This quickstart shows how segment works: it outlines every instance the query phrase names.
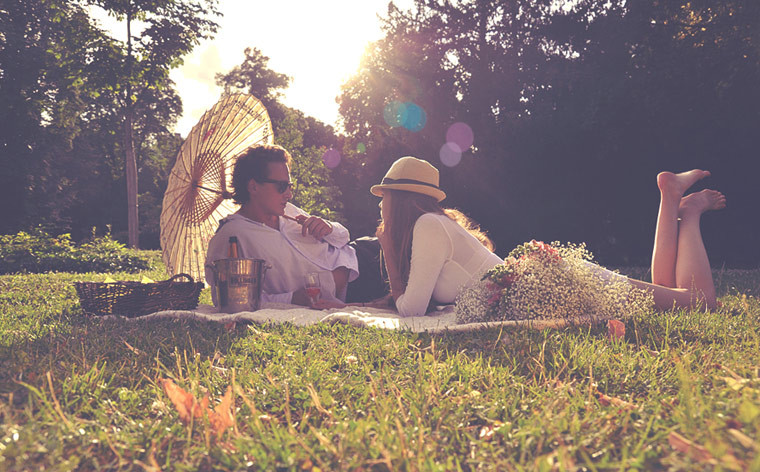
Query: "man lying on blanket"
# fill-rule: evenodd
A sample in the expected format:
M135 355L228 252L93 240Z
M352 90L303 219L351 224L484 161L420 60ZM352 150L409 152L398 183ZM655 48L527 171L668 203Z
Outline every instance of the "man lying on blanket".
M348 230L341 224L310 215L288 201L293 197L289 171L290 153L280 146L265 145L250 148L236 161L233 174L234 201L242 206L239 211L223 219L214 237L210 240L206 260L206 280L212 287L213 301L217 306L212 265L213 261L228 258L229 239L233 236L237 237L240 258L265 259L271 267L265 274L261 302L289 303L323 309L373 300L386 294L387 290L380 273L379 252L380 247L376 238L364 238L351 242ZM312 303L305 290L305 278L308 273L318 273L321 288L320 301Z

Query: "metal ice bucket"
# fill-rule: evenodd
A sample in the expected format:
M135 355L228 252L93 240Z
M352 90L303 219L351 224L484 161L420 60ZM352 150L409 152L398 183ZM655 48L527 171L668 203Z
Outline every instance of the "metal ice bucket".
M245 311L257 311L260 307L261 292L266 271L269 267L265 261L260 259L222 259L213 262L213 270L215 283L216 297L221 312L230 313Z

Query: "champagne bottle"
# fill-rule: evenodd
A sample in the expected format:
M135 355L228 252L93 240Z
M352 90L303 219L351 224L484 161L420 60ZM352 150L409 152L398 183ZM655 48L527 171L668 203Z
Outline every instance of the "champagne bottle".
M232 236L229 238L228 257L228 258L233 259L235 259L239 258L238 253L239 255L238 246L238 241L236 236Z

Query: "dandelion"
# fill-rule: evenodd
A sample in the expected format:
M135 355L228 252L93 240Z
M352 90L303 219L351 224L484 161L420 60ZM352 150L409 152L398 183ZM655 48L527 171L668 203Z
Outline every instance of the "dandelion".
M589 318L603 319L620 318L638 311L650 309L654 304L651 295L632 286L625 277L609 272L592 262L593 256L583 245L538 242L534 240L519 246L512 251L503 263L488 271L478 283L461 291L455 302L456 316L459 323L512 320L535 320Z

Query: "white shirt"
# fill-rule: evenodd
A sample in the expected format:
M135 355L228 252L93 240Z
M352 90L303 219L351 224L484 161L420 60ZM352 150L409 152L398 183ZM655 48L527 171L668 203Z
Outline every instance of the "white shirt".
M431 298L438 303L452 303L460 290L477 282L486 271L504 262L501 258L490 251L479 241L452 219L442 214L426 213L418 218L413 229L413 234L409 280L404 294L396 300L396 308L401 316L420 316L425 314Z
M349 281L355 280L358 276L358 262L354 248L348 245L350 237L348 230L339 223L330 222L334 230L321 241L310 235L301 236L302 225L279 216L279 230L249 219L239 214L233 214L220 221L220 227L209 242L206 258L206 282L211 285L213 302L217 304L212 261L228 258L229 237L237 236L240 258L263 259L272 267L265 272L261 302L291 303L293 292L304 287L304 276L310 272L320 272L321 298L337 301L332 270L342 266L350 270ZM285 214L292 217L308 214L289 202L285 209Z

